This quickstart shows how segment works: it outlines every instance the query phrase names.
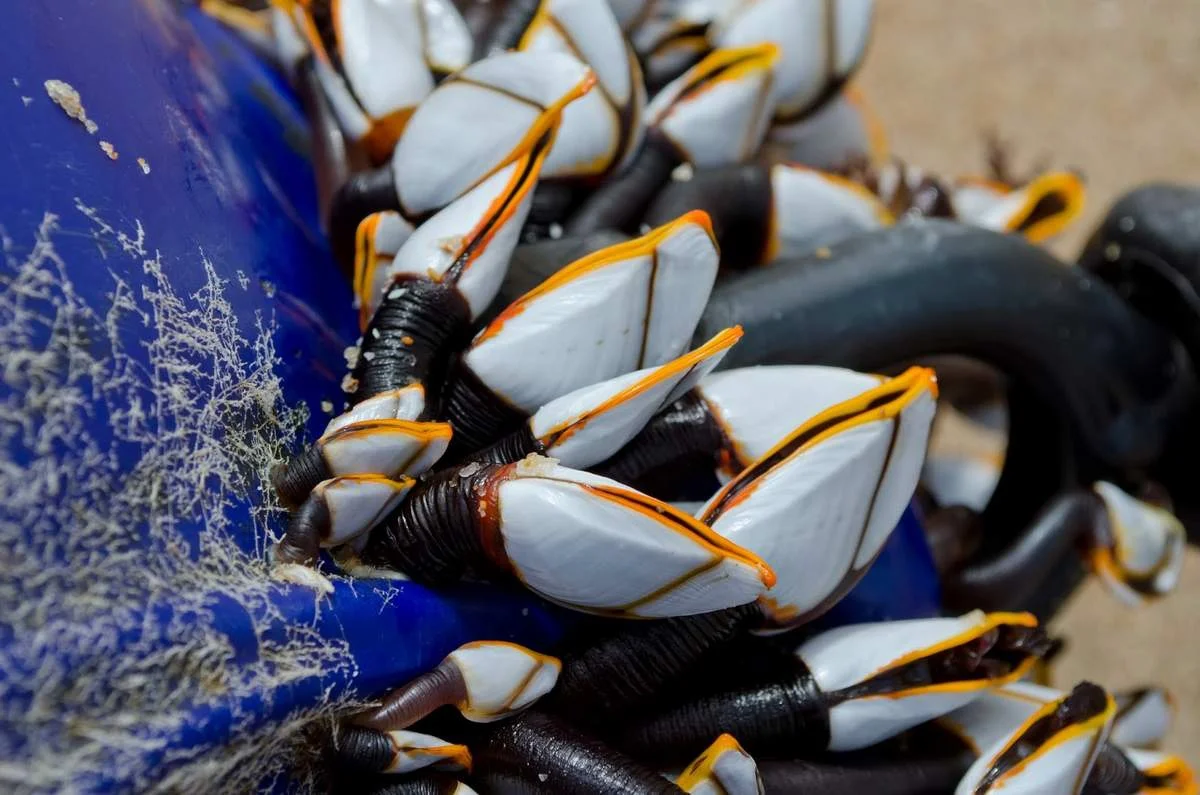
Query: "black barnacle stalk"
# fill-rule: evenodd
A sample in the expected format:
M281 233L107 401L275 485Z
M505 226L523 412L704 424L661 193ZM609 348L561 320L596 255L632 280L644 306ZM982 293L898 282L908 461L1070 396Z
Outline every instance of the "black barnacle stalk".
M787 671L760 676L697 696L690 694L654 714L628 724L620 733L617 745L635 756L677 762L691 758L715 735L725 732L734 735L749 753L780 759L821 752L829 748L854 748L857 744L833 733L829 712L842 704L870 696L888 695L903 702L905 691L958 682L976 683L984 687L988 681L1002 680L1024 670L1045 648L1045 634L1031 626L1003 625L949 647L884 670L857 683L826 693L804 660L803 646ZM923 719L918 717L907 725L900 724L899 732Z
M545 455L546 451L545 445L534 436L528 424L523 422L518 428L490 445L464 458L461 463L504 464L516 462L531 454Z
M448 351L462 343L470 322L471 312L466 300L452 283L434 282L419 278L402 278L395 281L384 297L364 334L356 364L352 371L350 399L353 405L382 392L419 383L437 383L442 380Z
M495 504L494 493L501 468L477 466L447 469L434 474L416 486L396 510L372 535L361 556L364 562L401 571L422 583L433 585L447 584L459 580L470 569L493 571L504 566L503 547L497 545L497 516L481 506L481 502Z
M334 747L338 761L353 773L361 775L406 773L436 765L454 768L469 769L471 765L470 751L466 746L445 741L436 736L401 730L385 732L354 725L340 727L335 736Z
M442 706L466 701L468 697L467 684L459 667L446 658L434 669L390 693L377 707L355 716L352 721L353 725L381 731L410 726Z
M686 481L687 477L680 474L681 469L696 475L715 469L723 460L731 458L732 445L701 395L693 390L652 418L638 435L613 456L595 466L594 471L624 483L628 483L663 498L672 497L655 489L653 475L669 467L672 473L669 480L674 484Z
M737 737L750 754L788 757L801 751L818 752L827 748L830 741L828 708L811 674L798 660L794 672L766 683L755 681L746 685L734 685L718 692L685 699L626 727L620 734L616 745L641 758L681 763L693 757L716 735L725 732Z
M1109 795L1133 795L1148 789L1150 790L1166 782L1156 781L1154 776L1149 775L1140 770L1121 749L1109 743L1105 743L1101 748L1094 762L1084 791L1100 792Z
M958 752L929 756L915 754L906 759L852 759L815 762L803 760L767 760L757 762L766 793L802 793L806 795L842 795L853 792L868 792L874 795L930 795L953 792L956 785L968 768L972 759L970 753Z
M631 626L598 638L581 639L562 653L563 667L555 690L546 698L546 708L569 717L577 725L603 727L641 711L667 686L687 674L706 657L733 642L762 619L757 605L744 605L725 610Z
M444 394L442 414L455 429L446 459L449 463L463 460L467 453L482 449L518 432L528 417L527 413L513 406L492 390L469 368L460 364L453 372ZM499 460L498 458L485 456L483 460Z
M339 730L336 742L336 748L339 758L353 769L364 772L385 772L392 763L398 751L386 733L355 726L348 726Z
M360 791L367 795L465 795L472 791L454 777L446 774L426 774L407 776L397 780L393 777L378 782L373 786Z
M664 795L683 792L657 772L628 758L597 740L546 713L529 711L509 721L485 725L466 733L474 761L471 779L496 795L555 795L568 792L585 792L597 795Z

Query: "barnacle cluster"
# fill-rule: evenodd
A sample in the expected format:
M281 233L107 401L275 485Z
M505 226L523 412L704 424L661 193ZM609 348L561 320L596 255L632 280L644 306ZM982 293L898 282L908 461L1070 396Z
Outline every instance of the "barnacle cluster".
M1160 690L1115 695L1086 681L1063 693L1028 681L1054 644L1025 606L1022 589L1076 547L1118 597L1139 603L1173 588L1186 542L1183 526L1154 492L1098 476L1039 505L1005 554L978 561L963 539L982 532L983 511L948 496L946 469L926 465L940 387L933 368L913 364L947 333L882 315L880 374L794 362L779 310L743 309L721 289L744 274L747 295L790 295L793 274L844 268L895 224L895 241L955 238L1025 248L1058 232L1080 212L1083 184L1068 170L1015 179L997 155L990 176L941 179L891 156L850 83L871 38L872 0L655 2L582 0L299 0L250 12L216 3L209 8L248 32L294 80L312 113L333 252L353 281L363 336L348 354L347 403L317 440L276 467L271 482L292 518L271 556L275 578L331 593L328 576L370 577L386 572L435 587L469 578L521 585L553 604L608 620L582 620L561 648L532 650L497 639L472 642L337 726L328 739L339 792L858 792L1195 792L1191 771L1179 758L1152 750L1170 711ZM915 495L924 506L948 601L962 614L816 629L816 622L850 592L876 560ZM1000 313L981 299L949 310L977 350L1008 350Z

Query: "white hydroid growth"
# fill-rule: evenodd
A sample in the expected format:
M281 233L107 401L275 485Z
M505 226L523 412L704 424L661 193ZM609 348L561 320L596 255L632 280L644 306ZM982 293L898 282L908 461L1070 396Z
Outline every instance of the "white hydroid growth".
M236 289L259 289L245 278L230 286L199 253L159 252L148 245L142 226L121 232L79 202L84 217L46 215L33 241L4 239L5 268L0 287L0 577L0 790L15 792L72 789L81 780L116 780L135 791L240 791L295 764L298 734L314 714L293 715L262 730L242 702L252 692L269 698L282 686L354 669L347 648L319 637L311 626L288 626L273 608L263 551L275 506L272 491L262 488L273 460L297 437L307 412L285 405L277 375L272 316L238 318L228 297ZM54 243L59 234L91 234L110 269L88 272L88 278L112 285L99 308L83 299ZM227 713L230 724L222 751L201 757L178 742L196 709ZM217 625L213 595L245 610L246 633L235 640ZM198 291L181 295L171 284L174 273L202 274ZM233 538L259 538L259 555L241 549ZM140 270L137 287L122 275ZM252 645L255 656L246 662L243 643Z

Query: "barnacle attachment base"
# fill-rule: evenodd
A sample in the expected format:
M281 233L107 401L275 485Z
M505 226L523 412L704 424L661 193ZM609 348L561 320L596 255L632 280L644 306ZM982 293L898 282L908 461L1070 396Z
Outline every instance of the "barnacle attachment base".
M320 594L331 595L334 591L333 583L326 577L314 568L300 563L281 562L276 564L272 567L271 574L272 578L278 581L294 585L299 585L314 590Z

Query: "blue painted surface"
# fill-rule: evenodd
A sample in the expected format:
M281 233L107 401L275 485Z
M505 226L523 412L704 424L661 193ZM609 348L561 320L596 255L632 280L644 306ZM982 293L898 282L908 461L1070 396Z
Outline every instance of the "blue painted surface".
M332 263L319 230L302 114L286 87L223 28L191 11L183 22L168 3L154 1L62 0L9 5L0 35L0 102L6 120L0 134L0 224L8 241L0 291L29 254L46 212L60 216L54 242L65 280L101 321L113 307L115 283L128 284L136 303L157 287L141 260L160 254L165 277L183 307L200 312L211 298L204 260L225 284L223 296L245 339L254 339L256 316L270 318L285 402L307 404L312 411L304 433L311 439L325 424L322 401L341 402L342 348L358 334L349 287ZM112 622L111 646L101 648L63 636L32 654L29 627L0 619L0 671L12 679L0 691L0 757L16 759L68 729L45 721L32 730L3 716L19 715L33 703L32 672L47 660L61 666L67 679L107 655L155 655L180 644L178 629L211 614L230 648L226 669L248 681L273 665L266 652L271 644L297 643L292 628L312 627L312 644L343 643L352 663L288 679L286 683L224 699L199 695L182 728L172 732L148 723L129 730L145 747L109 766L102 755L78 787L87 790L127 789L130 763L155 780L181 764L305 707L353 690L370 693L424 671L460 642L481 637L512 639L547 649L561 633L559 614L525 593L470 585L442 594L411 584L338 582L334 597L319 604L303 589L270 584L250 603L218 587L184 604L176 593L151 593L122 605L119 617L96 612L96 623ZM916 517L910 513L860 586L829 617L840 622L925 615L936 610L935 577ZM111 453L114 469L128 471L145 458L145 445L113 430L132 404L154 405L145 383L136 380L116 399L85 406L87 432L96 445ZM107 341L99 324L78 345L97 354L119 345L135 367L146 367L160 318L152 312L118 317ZM250 519L256 493L250 486L221 510L242 552L261 555L262 540ZM78 89L88 115L101 126L94 136L48 100L42 84L55 77ZM19 467L34 466L40 457L69 459L70 449L41 449L2 424L5 456ZM21 523L26 541L49 556L64 528L30 522L12 505L0 505L0 522ZM199 522L183 521L177 531L193 557L203 554ZM139 225L147 233L145 255L120 251L119 231L132 235ZM0 379L0 401L16 400L31 384ZM170 434L171 423L151 415L146 421L152 434ZM76 207L77 201L113 229L105 234ZM36 350L51 332L41 327L23 345ZM153 565L153 561L133 549L128 566ZM120 159L108 160L98 141L111 141ZM201 344L191 353L202 370L205 350ZM138 158L145 158L152 171L143 175Z
M297 101L225 29L192 11L184 21L167 1L64 0L7 4L0 32L0 168L0 223L7 241L0 295L31 252L46 212L59 216L52 242L63 267L49 298L25 301L39 311L53 311L62 285L71 284L78 306L96 314L78 349L108 359L119 347L134 375L115 400L102 400L85 372L74 383L95 402L82 408L88 437L126 472L145 459L146 445L112 429L133 405L153 406L148 350L163 332L142 291L159 289L141 260L161 254L163 276L183 309L200 314L213 302L203 260L210 262L244 339L255 339L257 316L273 321L278 373L287 405L306 403L312 412L303 436L315 437L327 421L321 402L341 403L342 349L358 335L349 286L334 266L319 229L305 130ZM71 729L52 714L34 726L11 718L24 714L47 679L34 672L43 663L61 668L65 682L119 654L148 658L180 644L179 625L193 623L207 610L228 643L227 682L249 681L276 664L266 657L271 643L304 644L291 629L311 626L313 647L336 641L345 645L352 663L288 678L273 688L222 699L196 680L197 700L181 730L135 724L128 732L145 749L101 752L75 785L84 790L128 789L130 765L152 780L167 775L178 764L310 705L351 690L375 691L427 669L457 644L482 637L513 639L545 648L558 636L552 612L527 594L475 585L440 594L411 584L339 582L334 596L318 605L308 590L270 584L250 603L221 587L186 604L173 593L147 593L110 610L96 609L87 622L112 627L103 647L62 635L35 638L29 622L0 621L0 759L18 761L41 745L70 740ZM0 421L4 458L16 467L34 467L39 459L73 461L69 441L41 450L34 439ZM65 529L27 520L36 507L0 505L0 522L21 527L30 549L51 559ZM249 519L257 491L251 486L221 509L239 548L261 555L262 541ZM78 91L87 114L100 126L94 135L49 100L43 81L63 79ZM117 318L103 338L117 283L126 284L137 311ZM37 385L18 378L0 381L0 402L20 401ZM176 529L194 558L202 555L199 522L184 522ZM3 339L7 346L37 350L48 343L50 328L38 326L23 340ZM139 223L145 234L145 256L122 252L117 234L135 235ZM178 429L154 416L146 418L148 433L166 435ZM122 566L152 566L155 561L133 549ZM12 305L1 304L0 328L13 329ZM77 200L112 230L105 233L76 206ZM188 354L203 371L206 352L202 343ZM110 141L120 157L113 162L100 149L100 140ZM89 495L96 510L105 510L103 493Z

